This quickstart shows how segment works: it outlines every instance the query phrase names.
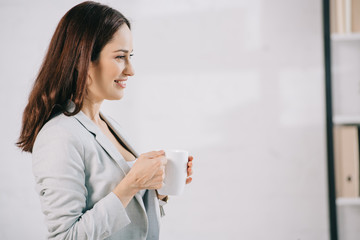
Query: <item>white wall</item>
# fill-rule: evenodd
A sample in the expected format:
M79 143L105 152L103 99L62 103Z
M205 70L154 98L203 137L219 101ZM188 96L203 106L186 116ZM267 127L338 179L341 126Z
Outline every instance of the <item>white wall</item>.
M135 43L134 60L136 75L129 82L125 98L118 102L106 102L102 110L111 115L126 127L140 152L164 148L187 148L195 157L194 180L181 197L173 197L166 207L167 214L162 223L161 239L211 239L286 240L292 239L322 240L329 239L328 226L325 141L323 65L322 52L321 0L300 0L253 0L213 1L200 0L174 1L156 0L116 1L105 1L131 18ZM0 58L0 101L3 105L0 143L2 154L0 165L0 239L44 239L45 229L31 171L31 156L21 153L14 147L19 131L22 111L30 88L55 27L62 15L78 1L19 1L1 0L0 5L0 27L1 31Z

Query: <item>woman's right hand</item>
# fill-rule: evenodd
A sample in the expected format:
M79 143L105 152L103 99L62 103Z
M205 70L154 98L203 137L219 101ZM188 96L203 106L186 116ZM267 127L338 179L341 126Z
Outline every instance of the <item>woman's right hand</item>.
M161 150L162 151L154 151L142 154L138 158L135 163L132 167L127 176L131 181L133 187L139 190L146 189L158 189L162 187L165 174L165 167L167 160L165 156L165 152Z
M152 152L144 153L139 157L129 172L121 182L117 185L113 191L113 192L121 201L125 208L135 194L139 191L143 189L161 189L165 175L165 166L167 162L164 151L154 151Z

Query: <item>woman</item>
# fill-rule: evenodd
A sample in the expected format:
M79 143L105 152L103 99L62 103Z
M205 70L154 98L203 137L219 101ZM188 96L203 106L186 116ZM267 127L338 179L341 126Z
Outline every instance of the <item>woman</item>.
M70 9L59 22L31 93L23 115L23 125L18 145L22 150L33 153L33 169L36 185L49 234L48 239L159 239L160 200L167 200L167 196L158 195L156 190L162 186L166 161L163 151L155 151L138 155L124 136L121 128L116 122L100 113L100 106L104 99L117 100L123 97L126 81L135 74L130 61L133 48L129 21L119 12L107 6L92 2L84 2ZM188 159L188 176L192 174L192 157ZM192 179L189 176L186 182L190 183Z

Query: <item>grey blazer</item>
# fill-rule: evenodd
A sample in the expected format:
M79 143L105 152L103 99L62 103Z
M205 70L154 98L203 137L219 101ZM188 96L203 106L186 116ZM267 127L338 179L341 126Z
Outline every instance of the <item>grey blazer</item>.
M147 190L143 198L138 192L126 208L112 191L130 170L129 166L113 144L101 131L81 110L77 115L69 117L62 114L54 117L43 126L36 139L33 149L33 172L36 183L36 190L40 197L41 207L45 217L45 222L49 233L47 239L137 239L159 239L160 207L155 190ZM129 143L120 126L113 120L101 115L115 133L132 153L137 157L138 155Z

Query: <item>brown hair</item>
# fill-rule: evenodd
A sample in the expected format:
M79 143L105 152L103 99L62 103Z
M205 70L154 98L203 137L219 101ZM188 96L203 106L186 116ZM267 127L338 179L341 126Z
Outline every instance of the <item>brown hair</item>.
M107 6L94 2L88 1L77 5L68 11L61 19L50 42L48 50L38 74L29 97L28 102L23 114L21 134L17 143L18 147L27 152L31 152L38 133L45 123L49 120L51 115L57 113L62 112L68 116L75 115L81 110L83 102L87 77L88 69L90 61L96 61L103 47L112 39L113 35L124 22L130 29L130 23L121 13ZM65 109L70 99L75 103L75 108L73 112L69 112Z

